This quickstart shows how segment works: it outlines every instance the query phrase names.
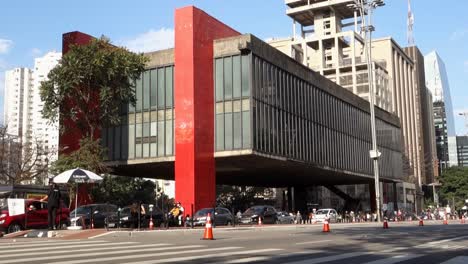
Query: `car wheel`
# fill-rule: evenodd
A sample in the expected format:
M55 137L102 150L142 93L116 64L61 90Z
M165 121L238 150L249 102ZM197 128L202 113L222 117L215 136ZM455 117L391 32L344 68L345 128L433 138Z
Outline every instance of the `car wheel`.
M8 228L8 233L12 233L17 232L22 230L22 229L21 225L20 225L16 223L12 223Z
M232 226L232 223L229 219L226 223L226 226Z

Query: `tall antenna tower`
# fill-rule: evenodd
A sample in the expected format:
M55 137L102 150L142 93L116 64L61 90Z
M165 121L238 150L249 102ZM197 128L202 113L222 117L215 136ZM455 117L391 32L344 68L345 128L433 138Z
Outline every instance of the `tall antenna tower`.
M413 46L414 44L413 26L414 24L414 16L411 9L411 2L412 1L408 0L408 8L407 27L407 38L408 46Z

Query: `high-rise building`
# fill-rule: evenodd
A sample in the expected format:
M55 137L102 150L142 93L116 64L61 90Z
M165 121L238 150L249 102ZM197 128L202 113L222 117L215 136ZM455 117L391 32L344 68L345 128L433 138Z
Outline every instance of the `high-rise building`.
M456 138L457 148L458 166L468 167L468 136L457 136Z
M4 118L8 134L18 137L19 141L23 146L23 152L33 153L37 151L37 147L41 148L39 159L36 164L50 163L58 158L58 142L59 132L57 124L50 124L47 119L42 118L42 112L43 103L40 97L40 85L42 81L46 80L49 71L57 65L61 57L61 53L54 52L50 52L42 57L35 59L35 65L33 70L26 68L17 68L5 72L5 105Z
M23 142L26 141L28 127L32 121L28 114L32 111L32 97L31 93L32 89L32 70L25 68L14 68L16 69L9 70L5 72L5 82L4 113L4 122L7 127L7 134L17 137Z
M42 57L36 58L33 72L32 109L32 120L31 129L36 140L43 146L46 151L52 153L49 156L49 161L55 161L58 157L58 147L59 129L57 124L52 124L46 119L42 118L42 110L44 103L40 97L40 88L41 82L47 80L48 73L57 65L61 58L61 53L57 52L49 52Z
M454 119L450 91L446 69L444 63L435 50L424 56L425 64L426 85L433 95L433 108L436 139L437 151L437 157L439 161L439 166L441 170L450 166L454 166L458 165Z

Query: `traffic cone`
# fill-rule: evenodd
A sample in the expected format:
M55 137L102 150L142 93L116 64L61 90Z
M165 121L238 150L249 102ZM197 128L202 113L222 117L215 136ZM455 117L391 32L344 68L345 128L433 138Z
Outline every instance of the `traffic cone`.
M328 219L325 219L323 226L323 228L322 232L330 232L330 229Z
M262 220L260 216L258 218L258 226L261 226L262 224Z
M463 216L462 215L461 222L459 223L464 224L465 224L465 217Z
M154 226L152 216L150 218L149 225L149 229L152 230L154 229Z
M444 215L443 222L444 225L448 225L448 221L446 215Z
M424 226L423 219L421 218L419 218L419 226Z
M94 229L94 220L95 219L91 218L91 229Z
M389 228L388 224L387 219L384 219L383 224L383 229L388 229Z
M204 236L203 236L202 240L214 240L213 236L212 225L211 220L210 213L208 213L206 223L204 232Z

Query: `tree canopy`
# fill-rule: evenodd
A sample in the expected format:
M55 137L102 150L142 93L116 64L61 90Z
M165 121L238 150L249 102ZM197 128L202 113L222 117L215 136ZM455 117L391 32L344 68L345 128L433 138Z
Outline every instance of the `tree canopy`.
M94 137L94 132L103 125L115 125L119 123L122 105L130 103L134 105L136 101L135 92L135 80L139 78L143 71L147 58L142 54L135 54L122 47L113 46L107 38L93 39L88 45L71 45L69 50L62 58L58 65L49 72L48 80L41 82L40 93L44 106L42 112L43 116L53 122L60 121L62 131L66 130L63 120L72 120L85 137Z
M442 171L441 180L442 185L440 191L441 198L446 202L450 202L455 201L455 206L459 207L463 206L465 199L468 199L468 168L464 167L451 167Z

